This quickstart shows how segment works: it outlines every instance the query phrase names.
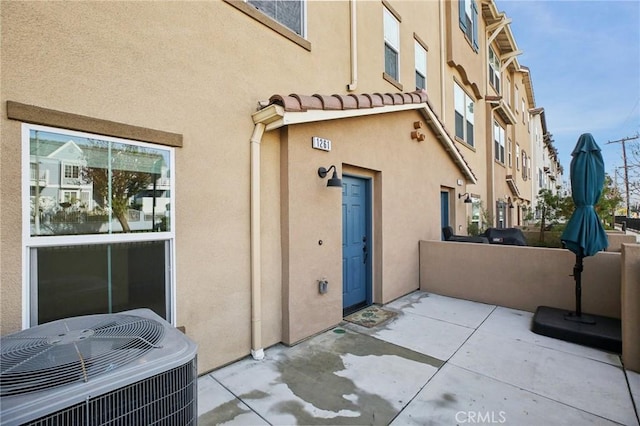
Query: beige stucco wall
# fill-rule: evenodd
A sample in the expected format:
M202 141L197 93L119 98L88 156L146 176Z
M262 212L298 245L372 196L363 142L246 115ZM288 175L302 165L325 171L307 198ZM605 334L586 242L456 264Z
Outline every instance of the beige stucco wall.
M575 311L575 282L572 277L575 255L568 250L543 248L430 241L420 241L420 288L425 291L533 312L540 306L548 306ZM600 252L594 256L585 258L582 276L582 308L584 312L616 318L621 318L621 266L620 253Z
M176 149L175 175L176 179L176 322L199 344L199 368L202 373L250 353L249 144L257 102L275 93L345 93L350 79L349 2L307 2L309 52L225 2L1 2L2 25L0 104L2 133L0 167L0 230L1 334L21 329L23 300L20 122L6 119L6 101L10 100L40 107L183 135L183 147ZM378 303L387 301L418 287L417 239L439 237L439 192L442 186L450 189L454 204L457 193L467 191L456 183L462 176L431 133L420 145L409 137L413 120L422 118L416 112L402 114L397 125L391 117L353 120L348 123L307 125L265 134L261 144L262 334L264 347L283 340L294 342L339 321L341 316L339 255L340 191L326 187L316 174L317 167L334 163L342 170L373 177L374 183L376 258L374 298ZM428 45L428 97L441 117L439 4L435 2L392 2L401 17L401 82L407 92L414 89L413 33ZM358 2L358 92L394 92L398 89L382 78L382 2ZM311 134L334 139L336 148L329 154L308 151ZM330 294L319 297L316 280L324 277L330 281ZM452 222L465 225L465 217L452 206ZM452 81L448 80L445 91L452 94Z
M623 351L622 358L625 368L635 371L640 373L640 337L640 245L636 244L622 244L622 290L621 296L622 308L622 339Z
M339 13L348 16L348 3L309 3L309 39L314 47L310 53L223 2L172 3L168 2L66 3L38 2L2 2L2 67L0 104L2 109L1 213L2 335L20 329L22 320L22 259L20 193L21 123L5 119L7 99L85 116L183 134L184 147L176 149L176 325L185 326L187 334L199 343L199 369L205 371L248 354L250 342L249 253L249 140L253 127L250 117L258 102L274 93L294 91L328 93L341 92L349 77L348 46L348 19L335 21L329 28L324 20ZM270 201L264 204L263 326L265 346L281 341L281 279L278 203L279 170L279 143L266 136L263 157L265 174L263 190ZM322 79L317 78L317 69L323 69Z
M283 206L283 234L287 240L283 245L285 316L283 320L284 342L292 343L336 324L342 319L342 213L340 188L326 188L326 180L317 176L318 167L336 165L340 175L348 174L372 179L373 206L372 253L374 302L385 303L418 288L418 241L423 238L435 239L440 237L440 212L439 195L442 187L452 189L451 206L453 225L465 223L463 204L454 194L465 189L457 186L457 179L464 178L430 130L424 142L417 142L410 137L414 121L423 119L417 111L406 112L291 126L283 137L283 151L282 178L287 180ZM312 135L332 140L332 152L311 149ZM317 281L326 278L329 282L329 292L323 296L318 293Z

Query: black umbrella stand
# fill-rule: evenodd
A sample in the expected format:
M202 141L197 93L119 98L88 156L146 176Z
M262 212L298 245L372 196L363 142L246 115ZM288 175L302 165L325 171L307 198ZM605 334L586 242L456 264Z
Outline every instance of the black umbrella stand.
M583 269L583 255L576 255L576 262L573 269L573 275L575 282L575 288L576 308L575 312L567 312L567 310L545 306L539 306L534 315L531 329L534 333L567 341L606 350L612 352L621 353L622 349L621 332L621 320L597 315L584 315L581 306L581 295L582 289L581 277Z
M583 324L595 324L596 322L594 317L585 315L582 315L581 300L582 293L581 278L583 267L583 262L584 256L581 254L576 254L576 262L573 269L573 275L575 282L575 291L576 307L575 312L570 312L564 315L565 320L579 322Z

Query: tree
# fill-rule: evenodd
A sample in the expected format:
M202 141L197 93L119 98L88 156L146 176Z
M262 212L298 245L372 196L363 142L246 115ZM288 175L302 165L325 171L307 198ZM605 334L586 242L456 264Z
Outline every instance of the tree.
M615 209L623 202L623 198L618 189L614 185L612 178L608 175L605 175L605 181L600 198L594 208L596 212L603 221L611 227L613 227L615 220Z
M140 163L145 161L144 155L139 155L140 148L132 146L127 146L123 149L116 150L110 159L111 163L106 167L91 167L92 162L88 160L88 166L84 167L82 173L85 180L93 183L94 192L103 200L108 200L112 215L117 218L124 232L130 232L127 216L130 199L138 193L148 187L153 182L153 175L144 169ZM94 150L93 154L104 155L105 148L103 145L101 150ZM94 141L98 147L105 144L101 141Z
M544 233L547 227L547 223L550 225L555 225L558 221L560 219L564 217L564 208L565 206L563 198L548 189L540 189L538 196L538 200L537 209L539 210L541 218L540 225L540 233L539 240L544 243Z
M600 197L594 208L599 217L604 223L610 227L613 227L615 216L615 210L623 201L623 197L615 185L611 177L607 173ZM561 200L560 199L562 215L568 219L575 209L575 205L571 196L568 196Z

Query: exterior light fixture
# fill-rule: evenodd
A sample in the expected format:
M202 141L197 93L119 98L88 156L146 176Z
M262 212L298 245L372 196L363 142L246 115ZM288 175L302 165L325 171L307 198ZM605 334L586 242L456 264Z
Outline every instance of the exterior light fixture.
M470 197L470 195L468 192L463 194L458 194L458 198L467 197L464 199L464 203L472 203L472 201Z
M328 169L321 167L318 169L318 174L320 178L325 178L330 170L333 169L333 174L331 178L327 181L327 187L338 187L342 188L342 180L338 177L337 172L335 165L331 165Z

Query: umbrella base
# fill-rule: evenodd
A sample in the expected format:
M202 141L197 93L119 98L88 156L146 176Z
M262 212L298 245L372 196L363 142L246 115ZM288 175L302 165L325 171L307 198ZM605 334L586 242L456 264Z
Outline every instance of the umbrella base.
M534 315L531 328L534 333L570 342L618 353L622 352L621 321L617 319L595 315L582 315L578 318L574 313L561 309L539 306Z

